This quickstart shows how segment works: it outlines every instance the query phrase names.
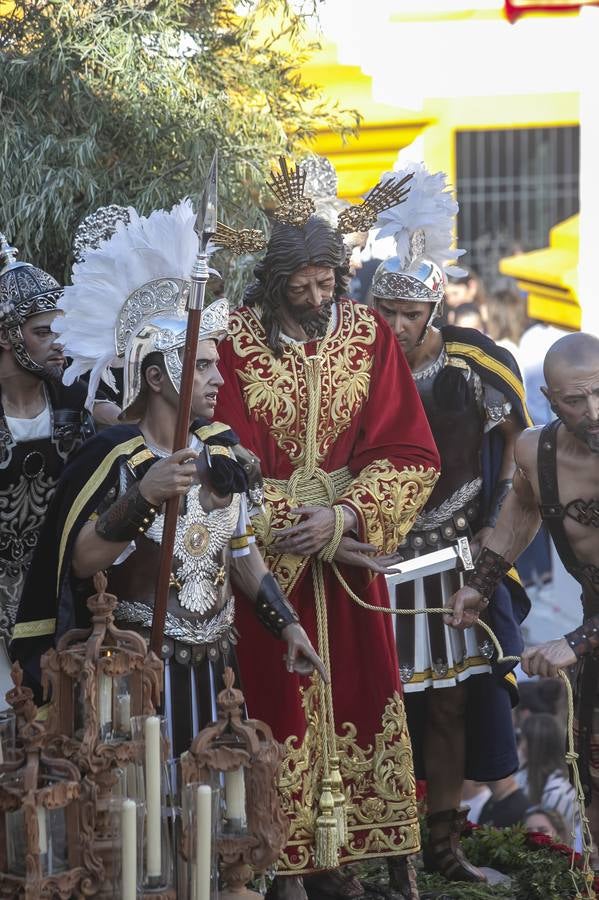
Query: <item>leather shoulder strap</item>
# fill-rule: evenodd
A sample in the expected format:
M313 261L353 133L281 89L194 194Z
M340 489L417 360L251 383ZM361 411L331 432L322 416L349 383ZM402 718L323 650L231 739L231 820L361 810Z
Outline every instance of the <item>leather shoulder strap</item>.
M541 502L539 506L541 515L549 531L561 560L567 570L578 580L580 576L580 565L573 551L564 526L564 509L559 499L559 490L557 472L557 433L561 422L557 419L544 427L541 432L538 446L537 457L539 488Z

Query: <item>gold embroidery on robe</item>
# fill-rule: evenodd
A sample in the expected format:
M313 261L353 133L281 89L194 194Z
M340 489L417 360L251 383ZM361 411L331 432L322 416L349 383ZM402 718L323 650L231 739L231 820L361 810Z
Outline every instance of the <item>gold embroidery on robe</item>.
M249 363L237 371L247 408L251 414L266 424L277 444L295 466L304 462L306 455L305 439L309 397L304 345L287 344L282 358L276 359L267 344L263 328L254 314L245 309L232 314L230 321L230 336L236 354ZM341 319L333 333L319 342L318 353L320 358L321 402L317 431L316 461L322 463L331 447L360 412L368 396L373 356L369 349L374 344L376 336L376 321L368 308L357 304L344 305L340 311Z
M374 461L362 470L340 500L350 502L361 519L365 540L387 553L394 552L412 527L419 512L428 499L439 476L436 469L411 466L398 471L387 459Z
M374 746L362 747L358 744L355 726L347 722L343 723L336 742L347 805L349 841L340 851L340 861L345 862L379 855L408 854L419 850L419 831L411 748L403 702L398 693L394 694L385 707L382 719L382 731L375 736ZM302 741L292 736L285 741L286 754L280 769L279 789L283 807L291 822L290 838L279 865L279 871L294 872L309 871L314 867L313 848L319 786L322 775L322 750L317 687L314 683L303 693L302 701L308 728Z

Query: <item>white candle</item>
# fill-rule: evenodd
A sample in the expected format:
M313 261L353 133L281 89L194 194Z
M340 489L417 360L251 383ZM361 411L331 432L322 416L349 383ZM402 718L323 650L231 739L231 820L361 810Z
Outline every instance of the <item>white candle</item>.
M121 819L122 874L122 900L136 900L137 892L137 858L136 811L136 804L134 800L126 799L122 802Z
M112 678L104 673L100 673L99 680L99 724L101 729L112 722Z
M45 807L36 807L36 811L38 823L38 846L40 855L44 855L48 853L47 827L46 826L46 811Z
M155 878L160 876L162 871L161 858L161 770L160 737L160 722L157 716L148 716L145 721L145 763L147 826L147 839L146 843L147 863L147 877Z
M190 900L198 900L197 895L197 866L195 862L192 862L191 867L191 895Z
M245 784L243 767L242 767L225 772L225 798L226 816L229 822L234 822L241 827L245 824L246 813L245 812Z
M130 710L130 694L128 693L117 696L117 722L119 733L125 735L131 735Z
M196 893L196 900L210 900L211 855L211 836L212 832L211 821L212 791L208 785L200 785L197 790L196 799Z

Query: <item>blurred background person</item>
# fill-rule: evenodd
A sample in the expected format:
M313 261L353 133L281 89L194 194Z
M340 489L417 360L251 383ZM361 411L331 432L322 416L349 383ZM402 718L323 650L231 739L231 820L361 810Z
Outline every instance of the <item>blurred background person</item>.
M528 808L530 804L526 794L519 786L514 776L511 775L497 781L488 783L491 795L481 810L478 822L479 825L490 825L497 828L510 827L523 822Z
M570 332L546 322L534 321L521 337L519 348L519 364L521 368L525 386L528 408L535 425L544 425L550 422L554 417L549 402L540 389L545 383L543 372L543 361L550 347L560 338Z
M562 817L570 831L575 824L576 812L576 798L575 791L568 778L568 773L565 761L565 739L564 730L556 718L548 713L537 713L527 716L522 724L519 751L522 765L515 777L519 787L526 793L530 804L556 810Z
M520 341L529 323L527 312L527 303L525 295L518 291L506 289L493 292L487 299L487 332L497 344L509 350L520 365L519 356L519 349Z
M455 310L460 306L467 303L475 304L478 308L484 321L486 321L487 294L483 281L472 268L464 276L449 276L445 288L446 309L445 313L448 324L458 324L455 320Z
M555 717L565 733L567 713L567 703L565 687L563 681L559 678L548 678L523 681L519 684L519 704L514 710L514 716L516 724L520 729L525 719L531 715L541 713L547 713Z
M461 808L467 810L467 820L477 825L482 809L491 796L491 791L487 784L475 781L466 778L463 783L462 794Z
M529 809L526 814L524 825L527 831L545 835L556 842L571 846L571 836L562 816L554 809L548 809L537 806Z
M453 324L460 327L476 329L482 333L487 333L484 321L479 308L475 303L464 303L455 309L453 313Z

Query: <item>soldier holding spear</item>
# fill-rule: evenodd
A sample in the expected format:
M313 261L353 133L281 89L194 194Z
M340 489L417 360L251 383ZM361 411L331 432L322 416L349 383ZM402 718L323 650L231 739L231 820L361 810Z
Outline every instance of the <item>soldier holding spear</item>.
M165 662L165 705L174 755L187 748L194 734L213 717L213 691L220 688L220 671L234 662L235 627L231 580L242 587L265 626L287 642L287 669L305 674L323 667L296 616L264 563L254 543L249 515L254 490L247 480L258 477L256 461L241 449L235 433L223 423L211 423L220 384L218 344L228 331L228 301L219 300L202 312L208 275L206 246L217 230L216 157L212 164L200 213L195 218L190 201L183 201L168 212L159 209L144 219L131 210L130 222L73 268L73 285L65 289L61 334L72 363L66 379L91 370L88 395L91 402L100 378L110 379L110 367L124 367L123 422L92 440L65 473L58 489L25 587L11 647L32 680L37 680L40 655L69 628L86 623L89 580L99 569L107 569L108 588L118 596L117 623L151 636L151 646Z

